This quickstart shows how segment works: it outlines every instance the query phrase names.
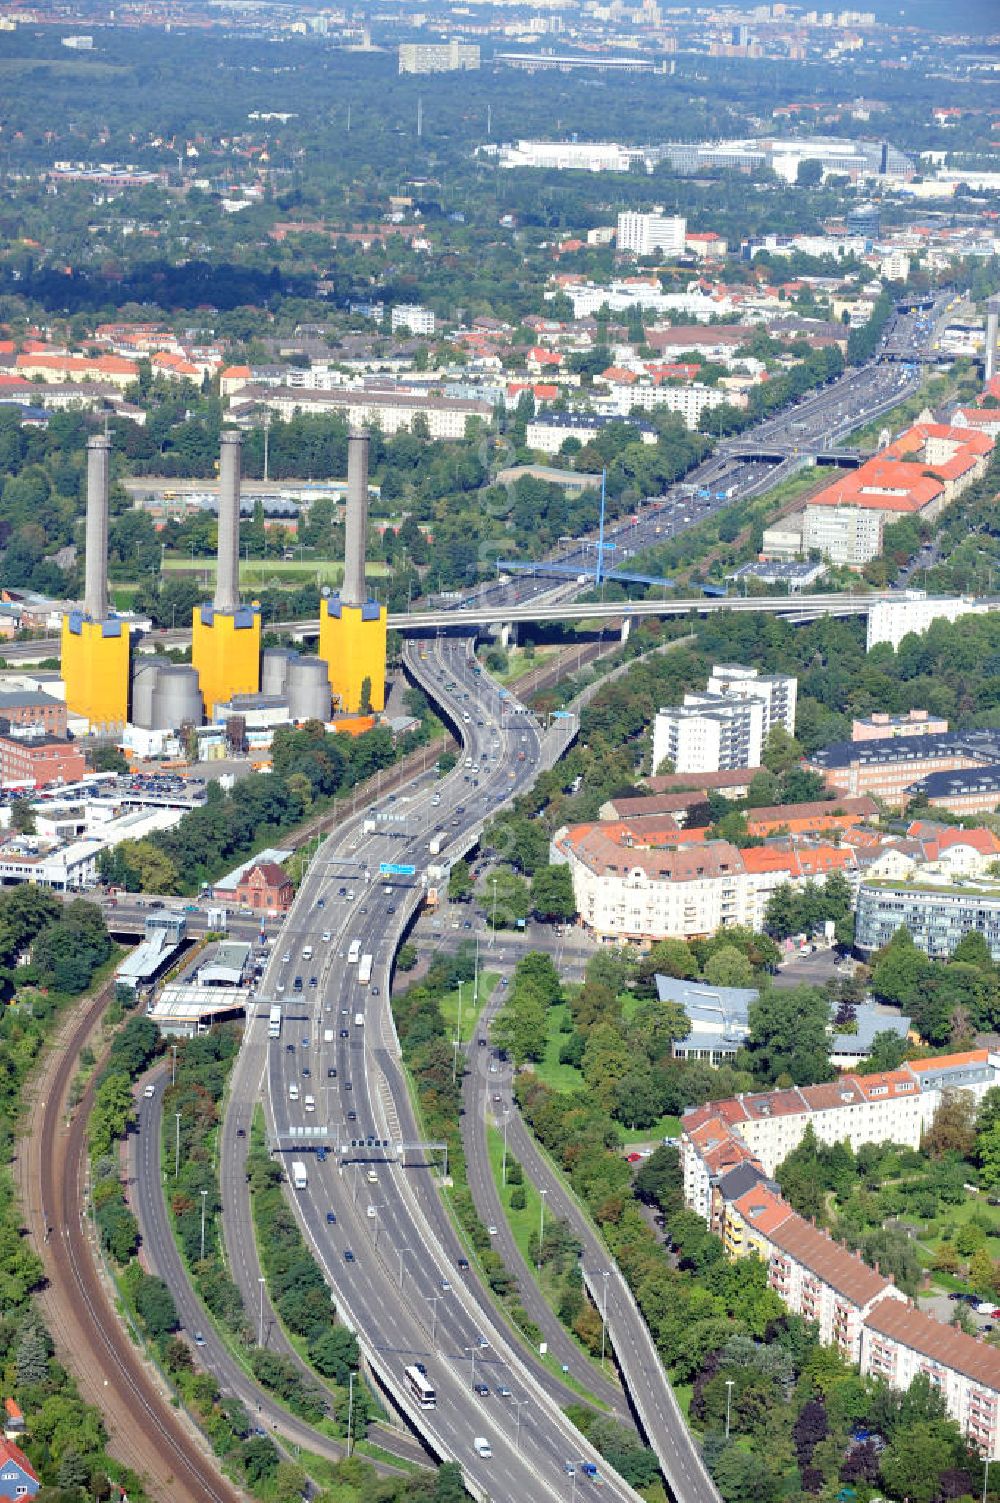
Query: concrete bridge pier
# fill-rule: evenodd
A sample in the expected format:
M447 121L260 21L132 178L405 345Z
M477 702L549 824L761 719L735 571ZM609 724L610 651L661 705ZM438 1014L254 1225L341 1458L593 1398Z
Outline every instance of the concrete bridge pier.
M507 622L500 625L499 636L501 645L506 649L517 645L517 622Z
M623 645L628 641L631 633L635 618L630 616L626 616L622 618L620 633L620 639Z

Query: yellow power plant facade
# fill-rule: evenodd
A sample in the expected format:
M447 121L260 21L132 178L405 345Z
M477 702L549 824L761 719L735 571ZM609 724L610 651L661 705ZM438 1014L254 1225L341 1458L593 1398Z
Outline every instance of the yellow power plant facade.
M322 599L320 609L320 630L318 654L326 663L335 706L345 713L361 712L365 679L370 684L367 708L380 713L385 707L387 608L372 600L359 605L346 604L337 596Z
M61 637L61 673L65 683L67 710L88 719L93 731L104 732L120 729L128 720L130 673L130 634L128 624L113 618L98 620L89 619L83 612L73 611L63 617Z
M192 623L192 663L197 672L206 715L212 719L217 705L229 702L234 694L258 692L260 684L261 620L259 608L254 606L240 606L230 611L221 611L207 604L194 608Z

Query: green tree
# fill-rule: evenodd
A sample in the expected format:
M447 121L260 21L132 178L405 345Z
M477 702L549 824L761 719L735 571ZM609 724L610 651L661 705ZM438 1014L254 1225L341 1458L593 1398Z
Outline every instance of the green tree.
M448 899L453 902L465 902L473 895L474 887L469 864L463 857L453 863L449 871L448 884Z
M544 921L568 922L574 918L577 911L570 868L565 863L537 868L531 881L531 902L537 916Z
M754 977L753 967L745 954L731 946L722 946L709 957L704 968L704 978L711 986L744 988L753 986Z

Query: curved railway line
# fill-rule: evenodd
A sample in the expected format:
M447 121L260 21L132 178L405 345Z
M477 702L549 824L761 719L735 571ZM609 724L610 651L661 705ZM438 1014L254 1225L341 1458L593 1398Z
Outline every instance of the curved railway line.
M49 1286L42 1296L42 1305L62 1360L74 1374L85 1397L101 1410L115 1456L141 1475L149 1492L166 1503L242 1503L245 1495L223 1478L198 1432L182 1420L146 1366L102 1287L82 1210L86 1187L87 1161L86 1125L93 1099L95 1074L75 1109L66 1105L81 1050L97 1027L114 991L112 980L65 1024L36 1083L34 1099L15 1163L25 1217L35 1248L44 1261Z

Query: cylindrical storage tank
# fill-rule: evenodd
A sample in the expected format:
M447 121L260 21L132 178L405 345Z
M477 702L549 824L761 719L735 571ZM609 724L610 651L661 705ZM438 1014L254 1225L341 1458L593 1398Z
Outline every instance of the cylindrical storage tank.
M332 699L327 666L322 659L300 657L289 664L286 689L290 714L293 720L315 719L324 722L329 721L332 710Z
M202 700L197 672L192 666L170 664L160 669L153 695L153 709L154 729L177 729L186 724L201 725L203 717Z
M264 651L261 660L261 693L271 695L280 695L285 692L289 663L299 655L288 649L272 648Z
M153 715L153 703L159 672L162 665L156 661L140 662L135 671L132 687L132 722L138 727L144 729L152 729L154 724Z

